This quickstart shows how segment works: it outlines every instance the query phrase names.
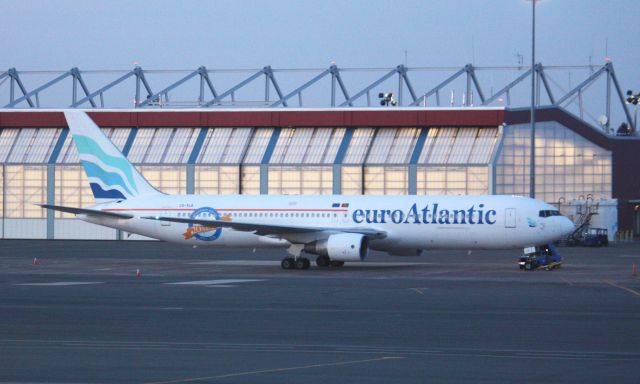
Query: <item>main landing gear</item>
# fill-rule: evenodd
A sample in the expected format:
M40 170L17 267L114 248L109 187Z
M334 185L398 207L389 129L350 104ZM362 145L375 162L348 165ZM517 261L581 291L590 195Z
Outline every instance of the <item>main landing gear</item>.
M286 257L288 258L283 259L281 263L281 267L286 270L295 269L305 269L303 270L309 269L310 265L310 261L306 258L302 257L295 258L291 257Z
M301 270L305 270L310 268L310 262L308 258L302 257L287 257L281 261L281 265L282 269L288 270L297 269ZM332 260L327 256L318 256L316 260L316 265L319 267L341 267L344 265L344 261Z

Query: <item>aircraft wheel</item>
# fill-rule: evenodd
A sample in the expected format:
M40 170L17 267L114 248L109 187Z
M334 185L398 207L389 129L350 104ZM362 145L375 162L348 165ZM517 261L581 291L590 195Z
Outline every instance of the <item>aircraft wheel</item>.
M328 256L318 256L316 260L316 263L318 267L328 267L330 264L330 260Z
M286 270L293 269L295 266L295 262L293 258L290 257L284 258L281 263L281 267Z
M295 260L295 268L298 269L308 269L310 265L310 264L309 260L305 258L300 257Z
M340 267L344 266L344 261L333 260L330 262L330 266L335 267Z

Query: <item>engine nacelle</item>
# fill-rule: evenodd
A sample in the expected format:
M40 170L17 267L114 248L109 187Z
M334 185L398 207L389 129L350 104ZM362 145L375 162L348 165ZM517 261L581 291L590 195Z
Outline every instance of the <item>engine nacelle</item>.
M364 235L353 233L342 233L340 234L331 235L325 240L315 241L304 245L304 251L306 252L323 256L328 256L331 260L340 261L360 261L365 259L369 253L368 240Z

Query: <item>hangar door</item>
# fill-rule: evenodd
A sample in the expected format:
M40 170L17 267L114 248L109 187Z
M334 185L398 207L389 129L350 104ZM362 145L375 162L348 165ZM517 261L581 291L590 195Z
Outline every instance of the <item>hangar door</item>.
M507 208L505 211L505 227L508 228L515 228L516 226L516 209L514 208Z

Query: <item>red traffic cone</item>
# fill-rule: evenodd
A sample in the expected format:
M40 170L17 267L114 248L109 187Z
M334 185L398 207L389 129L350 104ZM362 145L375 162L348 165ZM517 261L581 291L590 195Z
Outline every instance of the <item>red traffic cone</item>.
M136 273L136 277L141 277L141 273L139 269L137 269Z

